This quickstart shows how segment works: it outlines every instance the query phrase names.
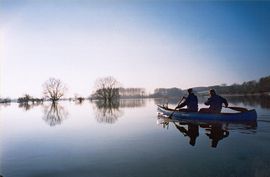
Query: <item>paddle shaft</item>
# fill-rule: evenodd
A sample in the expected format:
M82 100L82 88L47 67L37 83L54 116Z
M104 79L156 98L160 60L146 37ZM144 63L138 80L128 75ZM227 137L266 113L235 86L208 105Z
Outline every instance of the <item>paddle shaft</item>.
M248 109L240 107L235 107L234 107L229 106L224 108L228 108L236 111L242 112L244 112L248 111Z
M174 113L177 109L178 106L182 101L185 97L182 97L180 101L178 103L176 107L169 117L170 119Z

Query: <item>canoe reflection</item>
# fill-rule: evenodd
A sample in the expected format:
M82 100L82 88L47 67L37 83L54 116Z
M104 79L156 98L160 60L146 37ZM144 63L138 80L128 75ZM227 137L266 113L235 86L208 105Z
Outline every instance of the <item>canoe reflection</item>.
M160 116L158 116L158 124L164 125L163 126L163 128L167 128L168 129L170 124L173 124L174 126L180 133L189 138L189 143L191 146L195 146L197 137L199 137L200 133L200 128L204 133L208 138L209 138L211 147L215 149L218 145L219 141L227 137L229 137L230 133L230 131L236 131L240 133L249 134L257 133L256 132L257 124L256 120L255 122L224 122L218 121L220 122L202 121L204 122L181 120L174 120L170 119Z

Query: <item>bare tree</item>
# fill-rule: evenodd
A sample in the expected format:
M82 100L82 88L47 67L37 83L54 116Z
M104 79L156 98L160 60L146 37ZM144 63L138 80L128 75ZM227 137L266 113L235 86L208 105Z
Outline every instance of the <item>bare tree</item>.
M32 99L34 98L28 94L24 94L24 96L23 97L19 97L17 101L17 102L21 103L19 102L28 102Z
M110 76L108 77L106 77L98 79L95 84L95 88L94 97L98 99L100 99L106 102L110 102L114 99L119 98L119 91L120 83L114 78Z
M50 78L50 79L46 81L43 85L43 93L46 99L47 98L48 98L54 102L59 100L60 98L64 96L64 94L67 89L65 85L64 85L60 79Z
M80 96L78 95L80 94L75 94L74 99L75 103L78 104L82 104L85 99L84 97Z

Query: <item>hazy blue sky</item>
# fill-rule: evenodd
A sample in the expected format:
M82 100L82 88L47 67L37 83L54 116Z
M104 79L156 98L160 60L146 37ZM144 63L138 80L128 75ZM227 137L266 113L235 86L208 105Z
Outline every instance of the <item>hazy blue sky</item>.
M195 1L191 2L162 0L156 1L145 1L141 0L135 1L118 1L40 0L27 1L23 0L0 0L0 50L1 74L0 96L18 97L26 93L36 96L42 96L42 84L50 77L57 77L66 83L69 89L68 94L72 96L75 92L87 97L90 94L97 78L108 76L113 76L125 87L145 87L149 93L158 87L176 87L185 88L199 86L206 86L225 83L230 84L256 79L270 74L270 2L211 2Z

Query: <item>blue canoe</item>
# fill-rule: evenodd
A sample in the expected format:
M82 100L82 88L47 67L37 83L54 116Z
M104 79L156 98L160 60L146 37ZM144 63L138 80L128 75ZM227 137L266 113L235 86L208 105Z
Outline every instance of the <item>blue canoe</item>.
M158 113L161 115L169 117L170 116L174 119L179 119L184 120L184 119L188 120L209 121L234 121L238 122L247 121L256 121L257 119L257 114L255 109L244 111L246 112L228 113L211 114L209 113L191 112L187 112L175 111L174 113L174 109L173 109L159 105L157 105L158 107Z

